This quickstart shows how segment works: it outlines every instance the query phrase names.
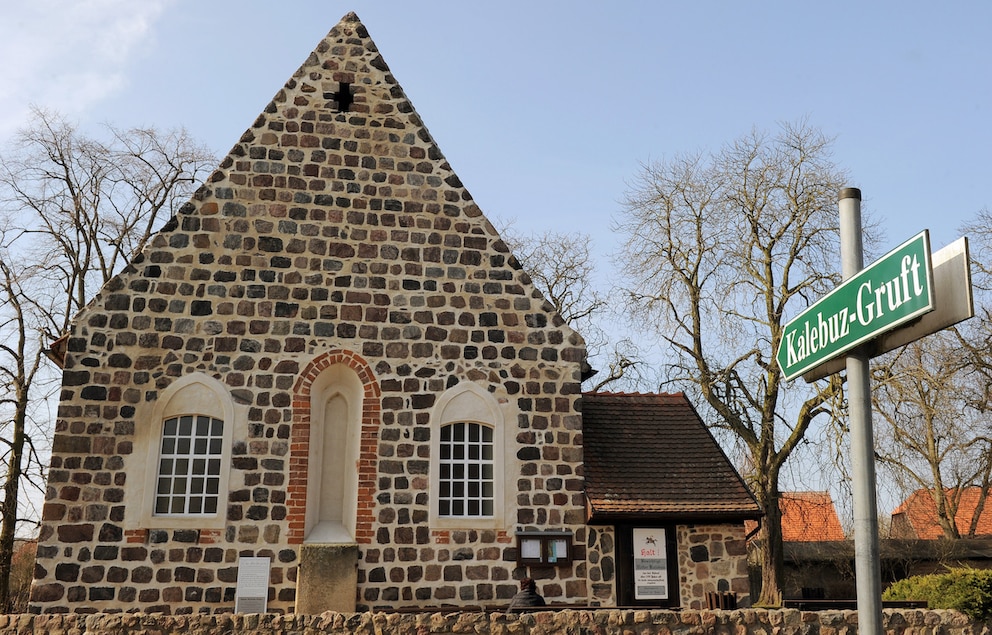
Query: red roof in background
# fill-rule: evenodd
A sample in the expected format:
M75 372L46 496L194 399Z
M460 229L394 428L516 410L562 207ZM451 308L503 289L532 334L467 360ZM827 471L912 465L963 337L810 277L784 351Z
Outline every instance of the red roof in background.
M931 540L945 537L938 521L936 504L929 490L921 489L915 491L892 512L892 524L890 531L890 538L923 539ZM963 489L955 518L955 523L961 536L967 535L973 515L977 507L980 491L979 487L974 486ZM984 508L976 528L975 536L992 537L992 500L988 500ZM956 490L947 490L947 496L953 496Z
M584 393L582 399L584 470L589 518L593 521L624 519L724 518L741 520L761 517L760 508L741 478L700 418L684 394Z
M829 492L785 492L780 495L779 504L782 515L782 533L784 542L844 541L845 536ZM748 523L747 529L750 533L757 527L756 523Z
M783 541L790 542L839 541L845 540L845 536L829 492L790 492L782 495L780 505L783 515Z

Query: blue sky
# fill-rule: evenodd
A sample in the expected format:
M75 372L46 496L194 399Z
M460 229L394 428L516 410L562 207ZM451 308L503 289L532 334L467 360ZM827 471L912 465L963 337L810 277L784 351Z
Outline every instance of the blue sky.
M928 227L935 250L960 236L959 225L992 204L992 1L769 2L661 1L650 2L530 1L493 2L382 0L5 0L0 30L0 145L26 122L29 103L58 110L88 129L106 121L118 126L184 127L222 157L325 35L349 10L357 13L450 163L487 215L496 222L514 219L518 231L577 230L593 235L604 271L619 240L610 230L626 188L642 163L712 149L756 129L774 131L780 122L805 120L834 138L834 159L864 193L865 209L879 219L885 235L880 254Z
M348 11L356 11L444 153L485 212L494 219L515 219L518 230L575 229L592 234L603 256L616 246L610 227L627 184L643 162L717 147L756 128L773 132L779 122L803 119L835 138L835 161L851 173L850 185L862 188L866 209L882 221L886 250L928 227L935 250L958 236L958 225L992 203L988 184L992 169L992 3L984 2L616 2L565 1L476 3L375 0L287 0L279 3L250 0L8 0L0 28L0 143L24 122L28 103L57 109L86 127L105 121L118 125L184 126L222 156L333 25Z

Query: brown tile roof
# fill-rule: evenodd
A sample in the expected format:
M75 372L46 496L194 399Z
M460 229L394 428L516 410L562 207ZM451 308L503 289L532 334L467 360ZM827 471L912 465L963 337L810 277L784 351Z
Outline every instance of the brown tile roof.
M782 533L784 542L808 542L841 541L846 539L830 494L826 492L807 492L784 492L780 495L779 504L782 515ZM747 523L749 533L756 528L756 523Z
M891 516L892 520L890 531L890 538L924 539L929 540L943 538L944 534L937 519L936 505L930 492L924 489L919 489L914 492L893 511ZM973 515L977 507L981 488L975 486L966 488L962 491L954 523L962 536L967 535ZM979 519L975 533L976 537L992 537L992 500L987 500ZM947 495L952 497L956 490L948 490Z
M761 517L760 508L739 475L683 393L664 394L584 393L582 400L585 478L589 521L642 520L740 519Z

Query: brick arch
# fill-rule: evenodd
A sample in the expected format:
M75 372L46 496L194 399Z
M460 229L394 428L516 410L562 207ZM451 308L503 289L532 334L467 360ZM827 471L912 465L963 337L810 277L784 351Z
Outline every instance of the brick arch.
M301 544L304 537L308 483L308 468L310 445L310 409L311 387L323 371L336 364L343 364L355 371L361 381L364 392L362 403L358 484L358 494L355 535L356 543L371 544L376 475L378 431L381 423L381 390L369 365L360 355L347 350L333 350L322 354L311 361L302 372L294 387L288 495L287 500L288 540L290 544Z

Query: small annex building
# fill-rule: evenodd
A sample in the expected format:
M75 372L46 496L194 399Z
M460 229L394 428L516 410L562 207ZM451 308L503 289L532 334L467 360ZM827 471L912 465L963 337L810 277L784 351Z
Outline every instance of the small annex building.
M528 575L551 605L644 605L700 607L707 592L734 591L747 603L744 520L759 517L759 507L683 395L582 395L580 385L589 372L585 344L537 290L445 159L356 14L340 20L264 109L196 194L75 319L60 348L64 371L30 604L31 612L297 613L506 604Z
M615 543L617 571L614 593L620 605L682 606L686 608L706 608L706 593L731 593L736 598L748 598L749 592L745 522L761 517L758 504L684 394L609 394L585 393L582 404L587 521L591 527L609 526ZM657 570L666 572L668 579L660 579L651 568L657 558L673 564ZM679 594L668 594L666 589L679 589Z

